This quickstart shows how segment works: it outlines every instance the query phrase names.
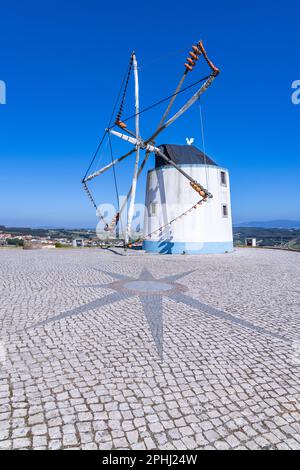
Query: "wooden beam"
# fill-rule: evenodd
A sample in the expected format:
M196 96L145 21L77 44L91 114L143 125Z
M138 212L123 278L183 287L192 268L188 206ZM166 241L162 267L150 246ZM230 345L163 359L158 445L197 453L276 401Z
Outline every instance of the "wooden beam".
M176 120L188 110L197 100L209 87L212 83L216 77L213 75L211 75L202 86L182 107L182 108L166 122L160 127L154 135L155 138L157 135L172 124Z

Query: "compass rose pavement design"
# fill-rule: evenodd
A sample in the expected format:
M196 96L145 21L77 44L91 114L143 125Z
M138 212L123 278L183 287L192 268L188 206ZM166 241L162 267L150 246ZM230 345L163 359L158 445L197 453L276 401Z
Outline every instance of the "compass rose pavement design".
M0 409L0 449L34 449L131 450L262 449L300 449L300 418L299 253L275 250L237 249L233 254L193 256L171 255L149 255L135 249L120 257L121 250L104 250L96 248L64 250L13 250L4 248L1 252L0 275Z
M95 270L103 274L108 275L114 279L112 283L84 285L80 288L111 289L113 292L88 303L56 315L36 324L32 328L42 326L68 318L87 313L92 310L124 300L134 297L138 297L142 305L144 313L158 354L161 360L163 360L163 297L167 298L197 310L202 314L215 317L240 327L271 337L288 342L286 338L229 313L206 304L190 296L187 287L177 282L177 281L194 272L194 270L159 278L155 278L150 271L144 268L137 279L122 274L100 270L95 268Z

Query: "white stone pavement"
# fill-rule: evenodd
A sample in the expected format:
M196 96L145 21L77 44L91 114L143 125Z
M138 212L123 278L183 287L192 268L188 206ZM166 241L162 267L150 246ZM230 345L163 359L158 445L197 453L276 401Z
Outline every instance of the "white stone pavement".
M300 449L300 254L273 250L240 249L231 254L193 256L149 255L133 251L126 256L99 249L73 249L28 251L2 248L0 255L0 449L59 449L63 448L102 449Z

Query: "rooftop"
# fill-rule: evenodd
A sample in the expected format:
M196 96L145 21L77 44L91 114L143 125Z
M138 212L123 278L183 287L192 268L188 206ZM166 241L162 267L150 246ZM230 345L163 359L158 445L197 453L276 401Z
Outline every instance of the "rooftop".
M162 152L167 156L175 163L179 165L186 164L191 165L202 164L213 165L217 164L208 156L194 146L192 145L161 144L159 147ZM155 156L155 168L168 165L164 159L159 156Z

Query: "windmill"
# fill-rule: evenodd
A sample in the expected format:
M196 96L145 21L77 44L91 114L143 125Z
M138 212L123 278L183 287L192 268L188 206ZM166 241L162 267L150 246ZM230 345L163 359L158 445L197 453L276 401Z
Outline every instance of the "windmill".
M83 186L96 210L97 205L87 184L92 180L101 176L111 168L115 171L115 166L126 159L131 155L135 153L132 176L132 182L125 199L113 218L109 221L105 222L105 217L98 212L99 218L106 223L106 230L113 231L118 224L124 209L128 208L124 242L125 247L131 244L131 231L136 195L137 182L150 155L154 154L162 159L166 164L171 166L184 177L191 187L201 198L198 202L185 212L179 214L173 220L167 221L166 226L176 222L180 218L213 197L207 188L193 177L165 153L156 144L156 139L163 131L171 126L199 100L201 95L208 89L218 75L219 70L208 57L202 41L198 41L197 45L193 45L184 65L183 74L173 94L144 110L140 110L139 93L139 78L137 58L135 52L131 53L127 76L124 83L120 100L120 105L113 124L108 126L105 131L96 153L82 181ZM104 140L108 136L110 144L113 137L132 144L132 149L126 153L116 158L112 153L111 162L93 173L89 173L93 162L102 145ZM145 137L141 132L140 125L140 115L166 100L168 103L156 129L151 135ZM210 74L200 79L191 85L183 88L184 83L188 74L192 73L197 63L201 58L209 65ZM127 118L123 118L124 105L130 76L133 71L134 78L135 114ZM171 110L178 95L192 87L201 85L194 94L181 106L179 110L169 117ZM135 129L129 129L126 124L133 117L135 121ZM144 234L144 238L151 237L152 233ZM189 145L193 144L193 139L189 139ZM163 230L162 226L155 231ZM143 160L140 155L144 152Z

